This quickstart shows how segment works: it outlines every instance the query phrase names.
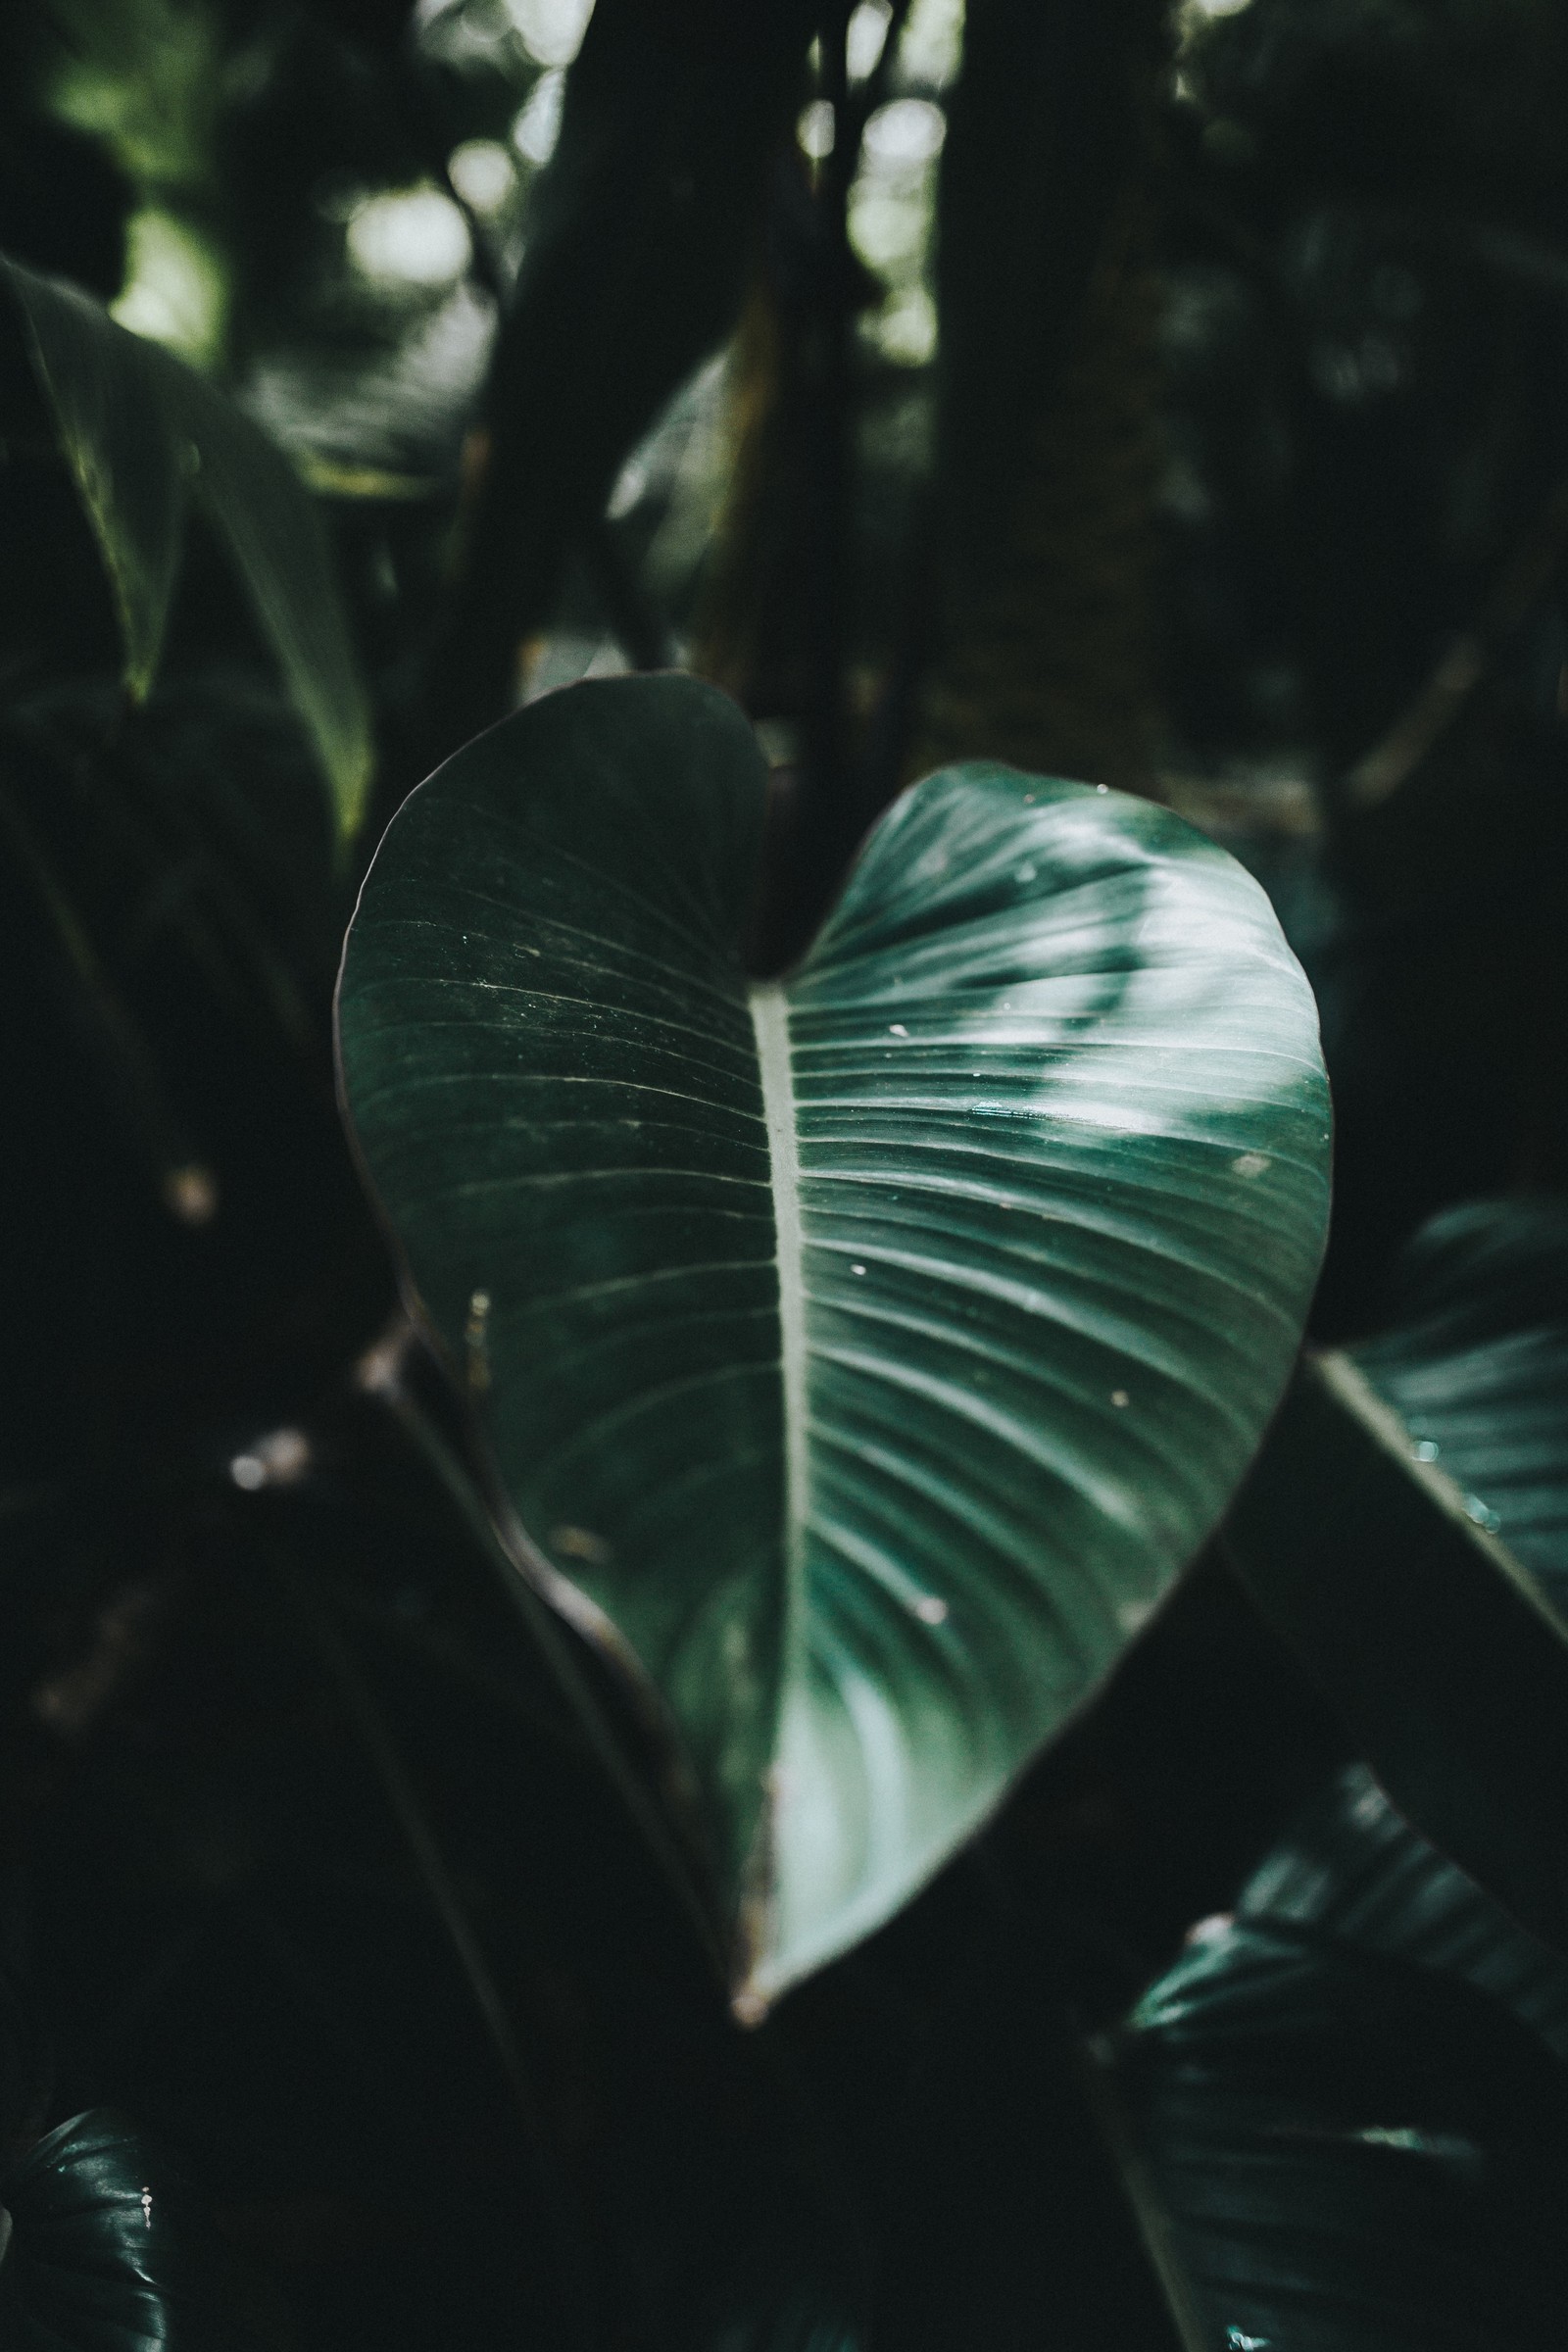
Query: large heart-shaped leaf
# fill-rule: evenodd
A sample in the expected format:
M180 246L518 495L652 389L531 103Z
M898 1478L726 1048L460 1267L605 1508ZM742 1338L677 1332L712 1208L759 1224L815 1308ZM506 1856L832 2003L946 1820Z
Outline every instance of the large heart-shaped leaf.
M353 1128L427 1321L468 1382L511 1510L516 1560L652 1681L695 1769L725 1909L740 1913L739 1997L753 2007L882 1922L980 1822L1033 1751L1093 1689L1224 1508L1293 1360L1325 1231L1329 1121L1312 1001L1258 887L1225 855L1155 806L991 766L952 769L912 789L875 829L822 933L786 984L747 987L739 952L758 860L765 772L740 711L710 688L675 677L591 683L537 703L466 748L407 803L378 853L349 937L340 997L341 1066Z
M99 544L120 612L129 691L145 696L156 674L174 588L190 489L232 560L326 776L340 834L352 834L362 812L372 761L369 713L320 520L286 457L231 402L161 348L122 328L83 291L0 256L0 282L17 307L35 374Z
M1232 1548L1257 1597L1348 1715L1366 1751L1402 1810L1542 1935L1568 1951L1568 1216L1555 1204L1504 1200L1447 1212L1418 1237L1400 1273L1391 1328L1358 1348L1307 1362L1232 1520Z
M171 2155L122 2118L105 2109L80 2116L41 2139L0 2181L10 2230L0 2258L0 2340L9 2352L278 2352L286 2333L276 2311L218 2234L202 2201Z

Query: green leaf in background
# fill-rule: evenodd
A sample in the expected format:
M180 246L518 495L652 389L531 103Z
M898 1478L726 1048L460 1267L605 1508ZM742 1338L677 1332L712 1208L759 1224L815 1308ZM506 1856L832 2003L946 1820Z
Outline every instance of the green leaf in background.
M287 2335L276 2314L216 2230L204 2205L168 2153L112 2111L93 2111L58 2128L9 2170L0 2187L10 2230L0 2257L0 2340L9 2352L278 2352Z
M352 838L362 818L374 761L369 711L320 519L289 459L238 409L166 354L158 354L163 368L180 377L177 413L183 416L198 463L194 494L242 579L329 785L339 839Z
M93 298L61 280L45 278L0 256L0 277L17 305L30 361L108 569L123 637L126 686L140 700L149 690L159 664L178 564L186 509L185 444L170 408L151 395L148 364L136 339L116 326Z
M0 256L0 278L20 313L27 350L110 573L123 635L126 685L137 698L147 694L157 670L172 604L190 492L228 552L325 773L340 838L351 837L363 812L373 759L368 709L320 519L286 457L229 400L159 347L120 327L82 291Z
M1561 2199L1568 2045L1568 1968L1402 1821L1363 1764L1338 1773L1250 1877L1230 1919L1205 1921L1175 1967L1143 1998L1121 2042L1101 2047L1102 2109L1173 2310L1194 2346L1260 2342L1320 2352L1382 2352L1382 2346L1509 2346L1542 2326L1558 2332L1568 2266L1553 2198Z
M1486 1202L1444 1213L1418 1235L1400 1269L1390 1330L1352 1350L1361 1374L1400 1417L1415 1443L1418 1459L1449 1476L1463 1495L1466 1518L1500 1537L1542 1601L1568 1636L1568 1209L1544 1200Z
M1568 2299L1568 2074L1529 2028L1467 1983L1311 1932L1254 1918L1211 1926L1140 2003L1112 2057L1103 2089L1123 2169L1188 2352L1499 2352L1559 2339Z
M816 2297L803 2294L787 2299L778 2309L725 2325L712 2340L708 2352L860 2352L862 2336L854 2325Z
M1421 1838L1399 1815L1364 1765L1357 1764L1338 1775L1249 1881L1236 1905L1242 1919L1308 1928L1363 1949L1408 1960L1470 1982L1533 2028L1560 2059L1568 2060L1568 1964L1526 1932L1464 1872Z
M1380 1778L1409 1818L1556 1948L1568 1950L1568 1216L1555 1204L1504 1200L1446 1212L1416 1238L1401 1271L1391 1329L1358 1348L1306 1362L1230 1525L1231 1549L1251 1590L1349 1719Z
M465 749L406 804L377 855L349 936L339 1004L347 1112L424 1317L469 1385L507 1501L517 1562L653 1684L695 1770L725 1914L739 1922L735 1976L743 2015L878 1926L977 1828L1035 1750L1093 1690L1222 1512L1288 1373L1316 1273L1327 1211L1328 1112L1313 1003L1259 888L1222 852L1156 806L990 766L947 770L907 792L874 831L818 939L786 983L748 988L739 956L758 858L765 770L741 712L711 689L676 677L594 682L540 701Z

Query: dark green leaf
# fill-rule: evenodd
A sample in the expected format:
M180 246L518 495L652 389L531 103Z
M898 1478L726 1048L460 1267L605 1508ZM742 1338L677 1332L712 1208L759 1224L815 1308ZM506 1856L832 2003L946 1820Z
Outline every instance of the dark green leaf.
M372 759L368 710L319 517L286 458L233 404L161 348L122 329L81 291L0 257L0 278L21 314L33 365L98 540L116 596L124 641L126 685L135 696L146 695L157 669L177 571L189 487L232 559L326 776L340 834L351 835L363 810Z
M1265 1610L1298 1645L1353 1724L1377 1772L1404 1812L1539 1933L1568 1949L1568 1875L1561 1823L1568 1796L1568 1220L1555 1208L1507 1201L1447 1213L1417 1240L1401 1277L1398 1326L1357 1348L1305 1364L1231 1523L1234 1554Z
M802 2294L786 2301L778 2310L735 2322L721 2328L710 2347L710 2352L859 2352L861 2335L851 2322L825 2308L819 2298Z
M362 817L373 760L368 709L320 520L289 461L241 412L188 372L181 382L179 406L198 461L196 496L241 577L329 785L339 837L351 838ZM171 372L177 364L159 355Z
M1467 1984L1299 1930L1249 1921L1207 1932L1140 2003L1114 2059L1113 2099L1127 2177L1190 2347L1216 2352L1503 2352L1559 2338L1568 2298L1568 2076L1531 2031Z
M514 1523L514 1553L549 1593L638 1662L680 1730L699 1780L727 1911L741 1911L738 1983L754 2004L875 1928L977 1827L1026 1761L1097 1684L1222 1511L1292 1362L1324 1234L1328 1121L1313 1004L1260 891L1229 858L1155 806L989 766L948 770L908 792L872 834L825 929L786 984L748 988L738 958L760 832L763 766L735 706L688 678L593 683L539 702L466 749L406 805L377 856L349 938L339 1011L347 1108L426 1319L467 1378Z
M1364 1765L1352 1765L1339 1775L1297 1822L1290 1835L1255 1872L1237 1902L1244 1919L1312 1928L1357 1947L1410 1960L1469 1981L1534 2028L1560 2058L1568 2059L1568 1968L1558 1956L1529 1935L1465 1873L1422 1839L1398 1814Z
M0 2260L0 2337L9 2352L275 2352L286 2331L215 2230L204 2205L168 2152L110 2111L94 2111L58 2128L10 2170L0 2190L12 2230Z
M1568 2166L1562 2132L1568 2076L1528 2039L1534 2033L1560 2058L1568 2047L1568 1969L1402 1821L1362 1764L1332 1779L1243 1888L1235 1922L1217 1918L1194 1932L1188 1954L1142 2001L1102 2083L1111 2137L1188 2342L1209 2346L1250 2339L1335 2352L1390 2344L1499 2344L1563 2289L1550 2200ZM1548 2180L1516 2179L1539 2158Z
M18 306L33 368L51 411L56 432L92 524L114 591L123 636L126 685L137 698L146 696L158 667L177 570L186 508L185 443L169 407L154 397L142 346L108 319L100 305L78 289L0 259L0 276Z
M1497 1534L1568 1639L1568 1214L1556 1202L1503 1201L1471 1205L1439 1217L1416 1239L1400 1270L1394 1328L1352 1350L1354 1360L1377 1394L1398 1413L1423 1463L1431 1462L1455 1483L1470 1520Z

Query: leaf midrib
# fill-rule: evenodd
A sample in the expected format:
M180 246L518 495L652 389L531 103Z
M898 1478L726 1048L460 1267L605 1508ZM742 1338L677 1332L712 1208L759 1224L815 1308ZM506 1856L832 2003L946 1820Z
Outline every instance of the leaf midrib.
M778 1280L785 1471L786 1677L791 1666L797 1626L802 1537L808 1511L807 1349L800 1159L787 995L777 984L759 984L748 992L755 1034L771 1168Z
M780 1399L783 1420L784 1516L780 1561L784 1582L770 1755L758 1830L746 1867L732 1993L733 2014L744 2024L755 2025L765 2015L776 1987L764 1984L765 1961L777 1929L780 1786L778 1762L790 1693L804 1678L808 1646L804 1571L808 1494L808 1360L800 1156L788 997L777 983L759 983L747 989L768 1152L778 1295Z

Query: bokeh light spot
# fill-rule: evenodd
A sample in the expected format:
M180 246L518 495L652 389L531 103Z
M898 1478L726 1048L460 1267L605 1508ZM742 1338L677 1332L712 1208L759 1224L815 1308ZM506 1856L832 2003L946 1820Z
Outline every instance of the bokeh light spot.
M864 80L876 68L881 59L893 14L890 0L860 0L850 18L846 39L846 60L849 78L854 82Z
M572 63L578 52L592 13L593 0L507 0L507 14L529 54L545 67L563 68Z
M516 185L516 172L509 153L498 141L476 138L460 144L448 159L448 173L458 196L477 214L489 215L502 210Z
M347 230L348 250L355 266L368 279L387 285L441 286L461 275L472 256L468 227L460 207L441 191L429 187L380 193L366 200L354 214Z
M866 124L865 139L867 154L881 164L919 165L934 158L944 142L946 125L943 109L928 100L903 97L875 110Z
M820 162L832 153L836 136L835 110L825 99L810 102L803 111L798 119L797 133L802 152L811 161Z
M127 268L125 283L110 312L120 325L168 347L199 368L216 363L223 340L226 289L223 271L213 250L189 223L163 209L148 207L134 214L127 226Z
M542 165L549 161L559 137L564 102L565 76L564 71L556 70L543 74L516 118L512 130L513 144L522 156L535 165Z

